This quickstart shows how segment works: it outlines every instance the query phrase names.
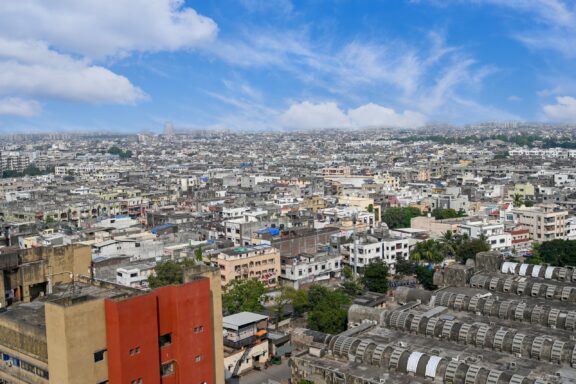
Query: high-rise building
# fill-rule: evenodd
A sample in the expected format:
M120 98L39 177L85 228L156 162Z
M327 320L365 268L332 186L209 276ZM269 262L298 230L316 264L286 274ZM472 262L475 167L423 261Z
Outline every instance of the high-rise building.
M173 124L170 122L166 122L164 126L164 136L168 137L172 137L174 135L174 131Z

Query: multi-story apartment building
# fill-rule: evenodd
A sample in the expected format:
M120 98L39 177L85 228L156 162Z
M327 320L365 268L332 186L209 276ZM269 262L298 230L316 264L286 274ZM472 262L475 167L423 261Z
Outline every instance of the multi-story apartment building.
M504 225L499 223L490 223L483 221L467 221L467 222L460 224L459 231L462 235L468 235L470 238L477 239L481 237L485 237L492 250L497 250L501 251L510 249L512 246L512 235L509 233L504 231Z
M348 244L343 244L341 248L342 252L346 257L346 262L353 268L355 267L360 270L366 266L378 260L383 260L394 273L396 262L398 258L402 258L406 259L409 257L410 247L412 240L408 238L395 237L391 236L380 238L376 238L371 236Z
M513 209L514 221L518 226L529 230L533 241L540 242L557 239L565 239L566 235L566 224L568 217L568 211L564 210L553 204L541 204L537 206Z
M31 302L13 304L8 311L0 313L0 352L2 360L0 367L0 382L22 384L135 383L161 383L172 384L186 382L224 384L223 347L213 341L222 338L221 295L217 271L198 270L188 272L183 285L163 287L150 292L132 289L75 275L74 281L55 285L52 292Z
M25 169L30 165L30 157L22 154L18 152L0 152L0 171L12 171L21 172Z
M281 277L284 282L296 289L304 285L327 280L340 276L342 265L342 256L338 254L333 255L329 254L303 254L296 256L281 257Z
M280 273L280 252L275 248L266 244L261 245L231 248L223 251L217 256L216 260L221 272L221 281L222 285L226 285L234 280L249 279L254 278L259 280L268 287L273 287L277 284Z

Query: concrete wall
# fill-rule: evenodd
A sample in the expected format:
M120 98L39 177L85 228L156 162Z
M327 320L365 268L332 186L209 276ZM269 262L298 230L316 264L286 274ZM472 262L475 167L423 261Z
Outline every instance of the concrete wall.
M224 373L224 347L223 343L222 298L220 271L215 268L211 268L204 265L196 265L184 272L184 281L185 283L199 277L205 277L209 279L210 283L210 287L212 314L212 323L213 329L212 342L214 346L213 351L214 373L214 384L224 384L225 380Z
M104 353L103 361L95 362L94 353L106 349L106 329L104 303L103 299L89 299L85 301L73 303L71 298L58 302L48 302L45 307L46 323L46 334L48 345L50 384L100 383L108 379L108 364L107 353Z

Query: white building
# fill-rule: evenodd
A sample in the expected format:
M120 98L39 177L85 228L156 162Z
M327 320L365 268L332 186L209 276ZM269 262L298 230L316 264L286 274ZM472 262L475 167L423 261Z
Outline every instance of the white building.
M140 263L134 265L118 268L116 270L116 282L119 284L130 287L137 288L147 287L147 281L148 277L154 273L155 263Z
M408 259L413 240L409 238L394 237L376 238L370 236L365 239L342 245L341 250L343 255L347 255L347 261L351 268L355 267L360 269L379 260L384 261L393 273L397 259L401 257L405 259Z
M330 278L339 277L342 266L342 255L336 255L322 254L314 255L303 254L298 256L281 258L281 278L291 286L296 289L300 288L303 285L321 281L329 280Z
M459 230L462 235L466 234L473 239L477 239L483 236L485 237L492 250L499 250L497 251L509 250L512 246L512 235L509 233L504 231L504 225L499 223L490 223L483 221L469 221L464 223L460 224Z

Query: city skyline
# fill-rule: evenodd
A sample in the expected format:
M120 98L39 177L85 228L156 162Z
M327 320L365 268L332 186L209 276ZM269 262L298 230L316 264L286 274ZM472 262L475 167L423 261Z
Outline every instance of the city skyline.
M557 0L399 1L378 1L360 4L350 1L304 3L285 0L262 2L247 0L236 2L154 0L141 4L136 1L85 1L81 5L66 0L50 7L37 0L0 3L0 133L64 131L115 131L119 132L160 131L165 121L173 121L175 128L248 130L252 131L384 127L414 128L430 123L464 124L492 120L511 120L562 123L576 123L576 75L571 67L576 51L576 9L570 2Z

